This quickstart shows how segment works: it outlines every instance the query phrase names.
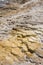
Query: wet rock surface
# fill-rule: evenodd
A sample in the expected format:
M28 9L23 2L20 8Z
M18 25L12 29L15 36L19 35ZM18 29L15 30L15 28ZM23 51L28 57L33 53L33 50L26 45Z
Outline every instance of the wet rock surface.
M17 3L10 3L10 6L8 3L3 9L3 6L0 10L0 65L43 65L43 0L26 0L28 1L24 0L20 0L21 3L21 1L24 3L23 4L19 3L18 4L19 0ZM23 1L25 1L25 4L24 2Z

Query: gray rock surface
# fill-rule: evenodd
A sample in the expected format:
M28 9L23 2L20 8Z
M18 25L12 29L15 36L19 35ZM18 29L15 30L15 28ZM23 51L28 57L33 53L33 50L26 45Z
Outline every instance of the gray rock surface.
M34 51L34 53L32 53L34 55L30 58L29 57L26 57L24 61L21 61L18 63L17 62L14 62L13 65L43 65L43 0L13 0L14 2L20 3L19 5L16 5L20 7L17 10L16 13L11 13L11 14L7 13L8 11L6 11L6 9L5 10L2 10L2 13L0 8L0 12L1 13L0 16L2 16L2 17L0 17L0 40L5 40L5 39L8 39L9 37L11 37L10 33L12 30L15 30L15 29L17 30L20 29L21 32L23 31L23 34L24 36L23 37L27 36L28 39L28 36L31 34L32 34L28 41L32 43L35 41L36 42L40 43L40 47ZM8 65L7 62L3 62L2 63L0 62L0 65L3 63L3 65ZM5 5L5 3L0 4L1 6L3 6L3 4ZM10 9L11 10L10 12L12 12L13 10ZM31 33L29 33L28 31L31 31ZM35 33L36 37L35 36L31 36L34 35ZM24 31L26 34L24 34ZM22 5L21 3L23 3ZM5 13L5 15L3 15ZM8 16L7 14L9 14ZM12 1L12 0L9 1ZM27 2L27 1L29 1ZM1 2L1 1L0 1ZM14 3L13 3L14 4ZM20 6L19 5L20 5ZM14 10L15 11L15 10ZM5 12L6 12L6 13ZM32 33L33 33L33 34ZM5 64L6 63L6 64ZM10 65L10 64L9 65Z

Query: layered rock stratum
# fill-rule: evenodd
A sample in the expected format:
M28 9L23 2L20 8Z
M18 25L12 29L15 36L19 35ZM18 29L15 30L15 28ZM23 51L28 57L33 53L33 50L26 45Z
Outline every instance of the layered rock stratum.
M1 4L0 5L1 5L0 8L0 65L43 65L43 0L12 0L8 1L6 0Z

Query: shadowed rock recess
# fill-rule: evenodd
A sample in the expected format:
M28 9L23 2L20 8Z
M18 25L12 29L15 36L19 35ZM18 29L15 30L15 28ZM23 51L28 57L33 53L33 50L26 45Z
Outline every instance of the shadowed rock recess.
M43 0L0 0L0 65L43 65Z

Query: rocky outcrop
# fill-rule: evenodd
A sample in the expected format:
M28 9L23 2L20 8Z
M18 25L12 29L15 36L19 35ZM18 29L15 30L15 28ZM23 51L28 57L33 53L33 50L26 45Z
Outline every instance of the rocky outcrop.
M24 1L23 4L21 4L22 0L18 0L17 1L17 3L12 3L8 4L3 8L0 9L0 65L43 65L43 4L42 3L43 1L39 0L23 0ZM15 0L13 0L15 1L17 0Z

